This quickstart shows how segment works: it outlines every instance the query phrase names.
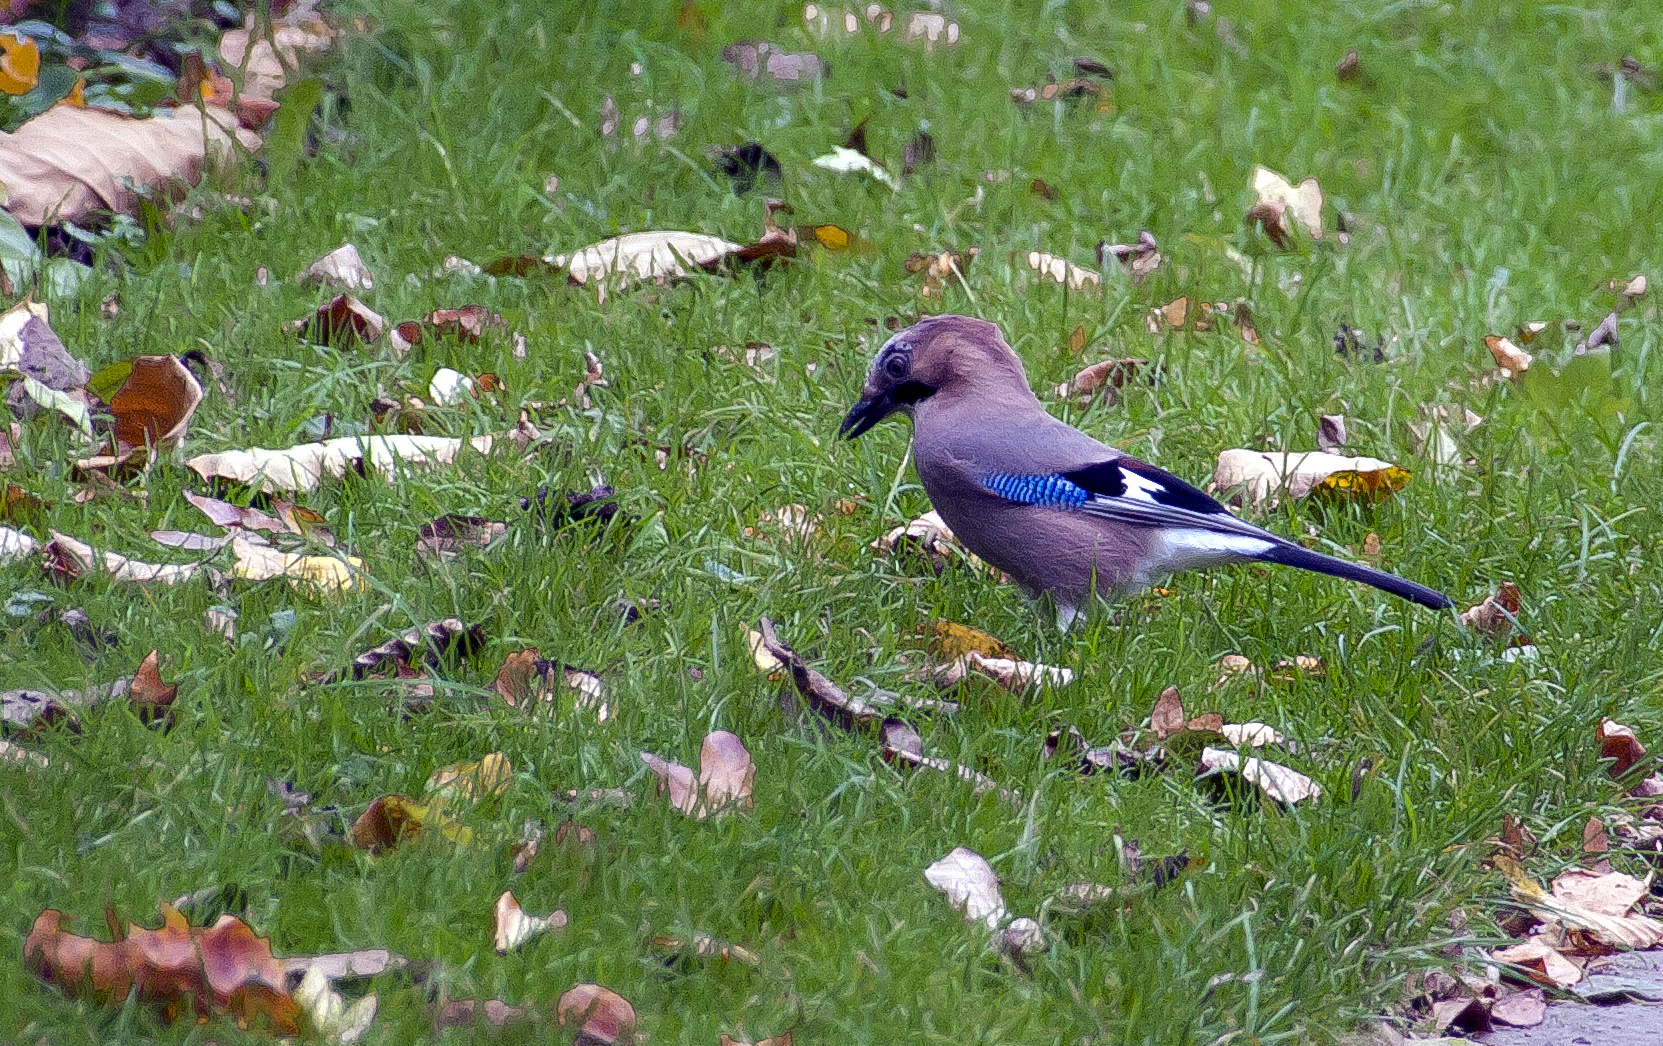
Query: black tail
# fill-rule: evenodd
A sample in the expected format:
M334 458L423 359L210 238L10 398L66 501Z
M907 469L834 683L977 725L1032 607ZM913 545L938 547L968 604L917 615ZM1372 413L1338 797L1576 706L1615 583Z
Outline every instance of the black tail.
M1256 558L1265 561L1299 568L1327 575L1363 583L1429 608L1437 610L1452 609L1456 605L1451 598L1435 590L1381 570L1344 561L1291 544L1279 544Z

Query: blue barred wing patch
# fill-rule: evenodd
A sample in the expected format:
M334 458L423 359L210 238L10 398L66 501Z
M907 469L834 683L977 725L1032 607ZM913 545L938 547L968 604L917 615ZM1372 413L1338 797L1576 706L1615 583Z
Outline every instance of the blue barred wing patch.
M1058 475L1035 475L995 472L984 475L982 485L991 492L1009 501L1021 504L1053 508L1078 509L1093 497L1091 492L1077 484Z

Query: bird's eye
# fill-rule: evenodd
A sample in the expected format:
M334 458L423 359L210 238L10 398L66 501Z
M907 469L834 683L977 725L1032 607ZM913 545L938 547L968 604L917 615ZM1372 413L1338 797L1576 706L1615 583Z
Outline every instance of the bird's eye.
M903 378L908 374L909 362L905 356L897 354L890 357L885 364L885 371L891 378Z

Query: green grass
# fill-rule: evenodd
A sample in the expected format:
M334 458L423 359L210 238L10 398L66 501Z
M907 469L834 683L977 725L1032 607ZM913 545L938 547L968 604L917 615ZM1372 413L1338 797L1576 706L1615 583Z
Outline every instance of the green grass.
M233 588L244 636L229 646L200 625L220 596L201 583L151 591L97 580L55 588L30 561L0 567L0 584L84 609L119 642L95 655L29 616L4 619L3 687L76 687L127 676L151 648L181 685L177 726L164 735L113 706L32 742L55 768L0 767L1 1035L22 1042L237 1040L234 1028L164 1027L139 1008L105 1009L43 989L16 959L35 914L53 906L98 936L104 907L145 922L158 900L225 883L248 891L248 919L285 955L381 946L432 963L449 994L548 1005L574 981L599 980L631 999L658 1044L797 1031L797 1042L1177 1043L1327 1041L1394 1004L1405 973L1447 962L1445 942L1489 938L1504 884L1477 865L1506 811L1541 837L1540 873L1575 857L1586 817L1625 806L1592 741L1601 714L1658 738L1663 590L1657 297L1624 314L1608 382L1491 383L1482 337L1534 319L1596 323L1611 306L1598 284L1662 270L1663 96L1632 88L1622 112L1590 68L1632 54L1651 70L1663 63L1657 22L1636 12L1513 4L1225 4L1241 53L1174 3L963 4L961 46L932 54L888 36L817 42L802 34L799 4L708 4L703 39L677 33L674 5L457 3L361 5L377 27L328 66L327 144L266 187L274 208L158 230L53 310L54 328L89 365L201 347L230 368L236 403L210 392L182 453L139 481L149 500L73 503L66 430L29 423L12 480L51 502L50 526L143 559L168 559L146 530L204 528L179 492L202 487L179 462L189 453L304 442L309 419L367 423L377 389L423 388L437 366L503 375L509 404L567 396L592 347L610 380L589 410L544 413L545 450L404 479L333 482L304 499L366 563L372 590L329 601L272 582ZM1057 634L1044 611L968 569L928 577L870 554L867 542L928 504L910 472L891 490L908 432L892 423L851 445L833 440L886 317L941 309L998 321L1042 390L1107 355L1146 356L1159 377L1112 407L1054 408L1071 423L1198 483L1226 447L1311 448L1321 413L1345 413L1354 449L1410 467L1413 483L1379 507L1284 505L1261 521L1351 557L1378 532L1385 566L1474 604L1503 580L1517 581L1540 659L1507 663L1439 617L1344 583L1276 568L1187 575ZM829 676L903 689L912 629L936 616L967 622L1080 675L1071 687L1019 697L974 689L959 716L919 720L929 752L981 768L1035 800L1031 845L1024 815L943 775L896 772L872 743L785 712L747 655L744 631L765 615ZM786 270L595 295L557 280L431 278L443 258L567 251L622 231L689 228L746 241L760 232L761 197L735 197L702 150L752 138L780 157L797 222L835 222L871 242L869 254L822 254ZM1190 708L1270 722L1304 745L1288 762L1319 780L1326 797L1295 809L1220 806L1187 776L1075 777L1040 760L1045 733L1070 722L1099 744L1141 721L1163 686L1180 686ZM958 844L992 859L1016 915L1071 881L1121 882L1116 833L1157 857L1188 849L1200 867L1132 905L1069 923L1028 977L1000 964L921 873ZM416 792L433 769L499 749L517 771L507 794L468 815L479 845L418 844L378 858L285 840L267 777L285 778L350 819L381 793ZM283 278L349 239L378 275L368 303L393 321L473 302L500 311L530 342L523 361L500 339L415 350L308 348L278 329L325 296ZM449 615L485 626L490 646L444 672L450 683L434 712L403 716L386 684L299 685L404 629ZM738 732L758 761L755 811L716 823L690 821L652 799L642 749L696 765L700 738L716 726ZM1351 240L1297 255L1263 254L1240 224L1253 165L1320 179ZM606 678L615 716L524 717L488 698L502 656L528 645ZM1010 253L1039 248L1088 264L1099 239L1128 243L1147 226L1169 260L1148 283L1077 294L1034 280ZM566 790L623 785L639 793L628 811L576 810L601 836L593 853L547 855L517 878L507 849L526 819L564 819ZM808 165L868 116L872 149L898 171L902 145L926 120L940 156L898 192ZM628 515L604 531L541 531L517 507L537 487L588 489L597 473L618 488ZM747 36L822 53L833 75L795 92L733 79L719 51ZM1251 303L1262 348L1225 331L1149 336L1144 314L1180 294ZM446 511L516 520L502 546L437 567L417 560L416 529ZM1066 75L1076 54L1113 66L1112 108L1011 105L1008 89ZM491 953L491 903L509 887L532 913L563 905L573 925L504 958ZM372 1042L430 1039L427 985L384 976ZM1482 414L1455 468L1419 457L1410 428L1430 403ZM1327 659L1326 678L1210 690L1223 654L1265 662L1304 653ZM940 303L924 303L900 264L911 251L974 246L983 253ZM701 931L745 944L763 964L661 963L646 940ZM828 515L814 542L781 548L742 535L762 512L790 502ZM627 126L650 103L684 112L677 138L636 146ZM1387 339L1385 363L1335 356L1330 338L1341 321ZM507 405L438 417L451 435L502 430L516 416ZM720 351L753 341L777 348L764 380ZM601 140L596 111L608 91L626 117L619 139ZM625 627L614 600L652 595L666 607ZM687 445L707 458L659 471L652 448ZM1333 65L1354 45L1369 80L1337 83ZM1089 362L1065 350L1076 324L1092 337ZM225 187L261 193L252 164ZM1061 191L1056 203L1028 192L1036 176ZM267 619L294 611L286 638Z

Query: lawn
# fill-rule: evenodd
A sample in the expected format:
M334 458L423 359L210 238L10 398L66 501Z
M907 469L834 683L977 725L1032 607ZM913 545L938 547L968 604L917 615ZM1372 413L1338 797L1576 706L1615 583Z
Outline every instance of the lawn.
M51 304L53 329L92 370L140 354L203 352L223 366L182 443L114 494L79 502L74 428L44 416L25 423L9 481L48 504L31 523L149 562L206 558L151 542L150 530L213 531L182 494L211 492L186 457L372 432L377 397L423 397L437 368L500 376L504 391L423 414L428 435L505 433L529 402L542 442L433 470L329 480L300 498L362 563L363 588L330 595L282 581L138 585L101 576L58 583L32 557L5 564L0 689L76 690L128 677L152 649L179 692L167 730L112 701L11 741L51 761L0 764L0 1036L16 1042L269 1041L269 1035L63 996L19 961L37 914L58 908L77 932L108 940L103 913L154 927L157 901L232 886L238 913L283 956L387 947L417 965L342 988L381 1003L365 1042L500 1040L490 1026L434 1029L438 999L497 999L546 1012L573 983L599 982L626 997L652 1043L752 1041L793 1031L796 1042L1105 1043L1329 1042L1398 1007L1406 980L1499 943L1508 882L1485 864L1506 813L1537 838L1525 865L1541 879L1581 859L1585 822L1641 809L1602 764L1595 728L1606 715L1663 744L1663 466L1658 462L1663 190L1663 24L1631 10L1488 3L954 3L955 46L903 40L903 29L811 32L799 3L522 4L367 2L336 8L361 26L312 68L323 92L307 152L223 171L197 190L203 214L102 245L94 276ZM1060 634L1050 613L971 564L877 554L871 543L928 508L896 420L851 443L835 439L870 358L895 325L938 311L996 321L1057 416L1199 485L1225 449L1315 450L1321 415L1345 415L1347 447L1413 474L1380 502L1315 498L1242 508L1249 519L1336 555L1375 563L1474 605L1510 581L1521 591L1526 656L1375 590L1278 567L1192 573L1108 605ZM1272 756L1318 782L1322 797L1286 806L1173 771L1086 775L1043 756L1047 733L1071 725L1098 746L1147 723L1158 694L1175 685L1189 709L1270 724L1297 744ZM687 229L749 244L761 234L767 194L790 203L789 222L847 230L854 250L805 249L794 263L606 290L552 276L443 273L444 260L564 254L622 232ZM875 727L829 727L755 664L746 636L766 616L786 643L843 687L958 700L958 712L910 715L927 753L986 773L1016 797L882 759ZM288 278L347 241L376 274L361 299L391 321L481 304L526 338L428 339L403 356L386 344L315 346L283 329L336 293ZM343 835L377 796L420 794L434 770L499 751L514 768L502 793L454 811L466 833L430 831L374 856ZM944 618L990 632L1025 658L1074 670L1070 684L1015 692L973 680L948 695L917 679L923 626ZM717 728L738 734L756 762L752 809L700 820L657 797L642 751L698 766L701 739ZM924 869L960 845L990 860L1012 914L1042 917L1049 950L1011 962L924 880ZM484 643L433 668L433 698L412 708L398 679L316 680L396 635L446 617L482 628ZM1322 183L1325 235L1282 250L1244 220L1255 166ZM563 691L541 713L508 707L491 687L506 656L531 648L603 681L607 717ZM1098 242L1131 244L1147 228L1166 260L1139 284L1110 258L1096 287L1068 288L1034 274L1026 253L1041 250L1095 270ZM723 48L755 38L822 57L830 74L797 85L737 76ZM442 562L418 554L419 528L447 512L508 522L497 541ZM510 888L529 913L564 909L571 925L500 956L491 949L493 902ZM779 160L783 180L740 194L707 150L756 141ZM520 499L613 486L618 514L564 525ZM899 186L813 167L858 125ZM1050 395L1089 362L1146 359L1117 398ZM1484 339L1547 322L1527 374L1504 378ZM1017 104L1010 91L1074 78L1077 57L1109 67L1085 95ZM1150 328L1150 312L1180 297L1228 306L1201 329ZM1619 315L1615 347L1572 355L1640 273L1654 289ZM909 255L980 250L930 297ZM1055 911L1058 890L1081 881L1124 888L1082 916ZM1263 665L1308 655L1325 671L1220 677L1230 653ZM72 607L114 639L90 645L39 615ZM693 955L698 933L748 948L756 963ZM790 504L819 518L802 539L765 520ZM1189 863L1158 890L1131 852ZM512 851L529 821L549 835L523 874ZM1443 453L1414 429L1462 412ZM556 845L552 830L570 817L596 834L591 844ZM903 176L903 152L924 128L935 154ZM210 607L237 611L233 642L203 625ZM1618 849L1614 866L1644 876L1646 855ZM296 817L271 781L311 796ZM605 370L580 403L588 350ZM1245 302L1258 344L1233 320Z

